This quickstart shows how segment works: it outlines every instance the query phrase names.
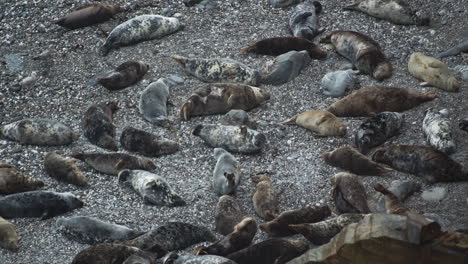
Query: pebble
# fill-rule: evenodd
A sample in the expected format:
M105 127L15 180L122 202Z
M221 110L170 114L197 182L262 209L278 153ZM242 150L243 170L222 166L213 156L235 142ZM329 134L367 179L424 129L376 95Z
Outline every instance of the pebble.
M438 201L442 200L447 196L448 192L447 188L445 187L434 187L434 188L427 190L424 191L421 195L422 198L427 201Z
M7 68L11 71L15 72L19 72L23 70L23 58L17 54L6 54L3 58L6 64Z

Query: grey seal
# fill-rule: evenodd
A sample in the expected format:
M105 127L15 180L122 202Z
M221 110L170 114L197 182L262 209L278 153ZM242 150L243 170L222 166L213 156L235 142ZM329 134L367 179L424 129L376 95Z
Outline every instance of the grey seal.
M27 175L23 173L14 166L10 164L6 163L0 162L0 194L10 194L28 191L38 190L44 186L44 182L40 180Z
M211 255L203 255L199 256L185 255L180 256L175 253L172 252L165 256L162 261L163 264L235 264L237 263L227 258L221 256Z
M455 140L453 135L447 109L437 110L433 108L428 108L425 113L422 129L427 141L431 147L444 153L449 154L455 152L456 148Z
M140 96L139 103L138 107L140 112L144 119L151 123L158 125L167 125L168 120L167 113L167 103L169 95L169 86L166 82L164 78L160 78L155 82L153 82L146 87L143 91Z
M82 119L82 125L84 132L85 137L92 143L102 148L111 150L116 151L118 150L117 144L114 138L116 134L115 127L113 120L113 115L118 109L118 103L114 101L92 105L86 110Z
M80 186L86 186L89 184L86 176L82 172L76 165L76 160L72 159L67 159L55 153L51 152L47 152L44 156L44 167L47 173L52 177L58 180Z
M340 97L344 95L347 90L352 90L356 85L356 73L352 70L341 70L327 73L321 80L321 87L324 94L331 97Z
M101 84L102 86L111 91L121 90L134 84L141 80L147 72L149 68L149 65L142 61L131 60L125 62L120 65L114 70L101 77L96 79L97 83Z
M311 41L319 34L324 31L319 28L318 20L318 16L322 10L322 6L319 1L305 0L294 7L289 17L289 27L294 37L302 37Z
M239 184L241 177L239 164L235 157L225 150L221 148L215 148L213 152L214 157L217 161L213 173L213 180L212 184L213 188L218 195L224 195L234 193L236 189Z
M80 7L74 10L63 17L59 19L55 20L51 22L60 26L64 27L68 29L76 29L85 27L104 22L108 20L117 14L124 11L124 9L117 5L107 4L94 3Z
M122 132L120 139L120 142L123 148L129 151L135 152L148 157L155 157L172 154L178 151L181 148L177 142L163 138L151 133L141 130L136 129L131 127L125 127Z
M278 85L284 84L296 78L300 73L302 69L308 66L311 60L309 56L307 51L303 50L304 51L290 51L286 53L282 54L275 58L275 60L265 65L262 75L261 83L265 84Z
M219 198L215 211L215 230L222 235L226 235L234 231L234 226L238 224L243 218L243 213L239 204L235 198L229 195L224 195Z
M366 191L364 186L360 179L356 175L349 173L345 173L341 172L333 176L331 180L333 187L332 192L332 196L334 200L337 211L341 213L369 213L370 211L367 204L367 200Z

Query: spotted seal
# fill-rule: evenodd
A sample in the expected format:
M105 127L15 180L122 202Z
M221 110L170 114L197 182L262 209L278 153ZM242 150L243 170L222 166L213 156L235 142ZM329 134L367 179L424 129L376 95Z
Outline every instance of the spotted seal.
M385 56L379 44L368 36L354 31L332 31L319 41L322 43L331 43L335 48L338 53L348 59L361 73L369 75L379 81L386 79L391 77L393 70L392 66Z
M310 110L294 116L290 119L281 122L281 124L295 124L305 128L311 131L318 136L344 136L346 133L348 128L330 112L322 110Z
M295 50L282 54L275 58L275 60L267 63L264 67L262 74L261 82L262 84L281 85L293 80L299 75L303 68L307 67L311 60L307 52L308 51L293 51Z
M344 95L347 90L351 90L355 87L357 82L356 79L356 75L355 71L348 69L350 70L343 70L331 72L327 73L321 80L321 88L323 92L326 96L336 97L340 97Z
M194 256L190 255L184 255L180 256L173 252L171 252L163 258L162 263L165 264L236 264L236 262L221 256L209 255Z
M19 249L19 238L16 232L15 226L11 223L0 217L0 247L10 250L15 251Z
M224 195L219 198L215 211L215 230L219 233L223 235L227 235L234 231L234 226L238 224L243 218L243 213L239 204L235 198L229 195Z
M36 190L41 188L44 186L44 182L40 180L27 175L18 170L16 167L8 163L0 162L0 194L11 194L16 193Z
M24 119L3 126L0 130L0 138L4 138L9 140L16 141L24 145L54 146L63 145L68 145L79 139L79 135L75 133L68 127L58 121L47 119Z
M186 203L170 186L161 176L146 171L140 170L130 170L126 169L119 172L118 177L119 181L123 182L127 181L130 182L134 190L139 193L142 197L145 203L163 206L175 207L176 206L184 206Z
M463 52L465 53L468 52L468 38L466 38L458 44L453 47L434 56L434 57L439 59L442 58L450 56L455 56Z
M47 219L82 207L84 203L71 193L61 193L49 191L28 191L30 192L25 192L13 194L0 198L0 216L6 218L40 217L43 219Z
M370 211L367 204L367 200L366 191L364 185L356 175L349 173L344 173L342 172L335 175L331 178L331 182L333 186L332 195L337 211L341 213L369 213Z
M117 144L114 138L116 134L115 127L112 116L118 109L118 103L114 101L92 105L86 110L82 119L82 125L84 132L85 137L92 143L102 148L111 150L116 151L118 150Z
M141 130L136 129L131 127L125 127L122 132L120 139L120 142L123 148L129 151L135 152L145 156L151 157L155 157L172 154L178 151L180 147L178 143L174 141L162 138L154 134Z
M450 121L448 117L448 109L437 110L433 108L428 108L425 113L422 129L427 141L431 147L444 153L449 154L455 152L456 146L452 132Z
M432 92L423 93L396 87L390 87L372 86L360 89L330 105L326 110L338 117L361 117L372 116L378 113L387 111L396 112L401 112L417 106L425 102L436 99L438 95Z
M239 184L241 177L239 164L235 157L225 150L221 148L215 148L213 152L214 157L217 161L213 173L212 180L212 186L217 195L225 195L229 194L234 193L236 189Z
M258 54L278 56L293 50L298 51L306 50L311 58L312 59L325 59L328 53L322 50L315 44L313 42L301 37L274 37L260 40L253 44L240 50L242 52L254 53Z
M135 254L145 254L144 251L136 247L129 246L118 244L105 243L89 247L79 252L73 259L72 264L111 264L122 263L131 256ZM156 255L161 257L163 253Z
M44 156L44 167L47 173L52 177L58 180L70 183L75 185L82 186L88 186L88 179L76 165L76 160L67 159L55 153L51 152L47 152Z
M143 91L140 96L138 107L140 112L144 119L151 123L158 125L164 126L168 126L167 107L167 103L169 95L169 90L170 86L166 82L164 78L160 78L155 82L153 82L146 87Z
M276 216L276 212L278 203L276 195L273 189L273 185L268 175L256 175L251 177L252 182L256 185L256 190L252 198L253 203L255 211L259 217L263 219L268 221L273 220Z
M402 201L404 200L413 193L420 190L421 184L411 180L406 180L402 181L400 180L392 181L388 191L392 192L398 199ZM384 213L387 211L386 202L387 199L381 193L377 192L372 195L368 200L368 205L370 209L373 213Z
M115 27L109 34L101 50L102 55L106 56L110 50L115 49L122 46L126 46L153 39L160 38L173 33L182 28L182 26L177 18L160 16L161 15L142 15L131 19Z
M121 90L134 84L141 80L147 72L149 68L149 65L142 61L131 60L125 62L120 65L114 70L101 77L96 79L97 83L98 83L107 89L111 91Z
M117 5L95 3L93 4L86 5L76 9L59 19L55 20L51 22L60 26L64 27L68 29L76 29L85 27L104 22L110 19L115 15L119 13L124 11L124 9Z
M319 1L305 0L294 7L289 17L289 27L294 37L302 37L311 41L324 30L320 29L318 23L318 16L322 10L322 6Z
M262 103L270 98L270 94L262 89L244 84L217 83L215 84L209 84L195 89L190 97L182 106L180 110L180 118L183 120L188 120L192 116L207 115L222 114L226 113L232 109L240 109L248 111L249 110L259 106Z

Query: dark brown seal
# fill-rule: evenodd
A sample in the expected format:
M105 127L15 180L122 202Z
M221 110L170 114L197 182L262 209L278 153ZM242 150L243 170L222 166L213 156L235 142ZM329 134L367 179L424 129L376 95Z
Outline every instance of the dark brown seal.
M85 113L82 119L82 123L84 134L88 139L92 143L102 148L111 150L116 151L118 150L117 144L114 138L116 134L115 127L113 123L112 115L119 109L117 102L112 101L107 103L102 103L95 105L90 106Z
M76 29L85 27L104 22L108 20L118 13L122 12L125 10L118 5L104 4L99 4L96 3L92 4L86 5L76 9L59 19L53 21L51 22L60 26L70 29Z
M274 192L272 183L268 175L256 175L251 178L253 183L256 185L256 191L252 197L254 208L258 216L266 220L273 220L275 217L277 205L278 204L276 196Z
M142 61L133 61L128 61L120 65L113 71L109 73L105 76L97 79L96 81L107 89L112 91L119 90L123 89L132 85L141 80L148 70L150 66Z
M229 195L224 195L220 197L216 206L215 217L215 230L219 233L223 235L227 235L234 231L234 227L241 221L243 217L243 213L241 209L239 204L236 199Z
M304 38L300 37L275 37L261 40L255 43L248 47L240 49L242 52L257 53L255 54L270 55L276 56L292 51L299 51L306 50L309 54L312 59L324 59L327 57L327 53L319 48L316 44Z
M86 177L76 165L76 160L67 159L55 153L51 152L46 152L44 159L44 165L45 169L50 176L58 180L74 184L80 186L84 186L88 185L88 180Z
M123 148L129 151L135 152L149 157L157 157L163 155L167 155L172 154L178 151L180 147L178 143L174 141L158 137L158 136L147 132L130 127L125 127L121 135L120 142Z
M74 257L72 264L120 264L122 263L131 256L135 254L145 254L146 252L135 247L128 246L117 244L103 243L105 244L100 244L87 248L83 250Z
M11 194L21 192L31 191L39 189L44 186L44 182L24 174L21 172L14 166L6 163L0 162L0 194Z
M332 193L333 198L337 211L341 213L369 213L370 211L367 204L367 200L366 191L364 186L360 180L356 175L349 173L342 173L337 174L332 177L331 181L333 186Z

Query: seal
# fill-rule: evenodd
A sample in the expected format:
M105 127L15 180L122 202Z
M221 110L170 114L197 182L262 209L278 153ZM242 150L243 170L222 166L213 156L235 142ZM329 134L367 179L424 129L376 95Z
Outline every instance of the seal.
M117 5L107 4L101 4L95 3L93 4L86 5L76 9L59 19L55 20L51 22L60 26L64 27L68 29L76 29L90 26L96 24L104 22L110 19L115 15L126 10Z
M438 97L434 92L421 93L411 90L395 87L370 86L360 89L332 104L326 110L338 117L363 117L372 116L378 113L387 111L396 112L400 112L408 110L425 102L433 100Z
M261 83L266 84L276 85L280 85L291 81L297 77L300 73L302 69L308 66L311 60L307 52L308 51L293 51L295 50L282 54L275 58L275 60L265 65L262 75Z
M400 199L381 184L374 185L374 189L385 196L385 201L386 213L390 214L394 214L405 215L410 210L403 206L403 205Z
M278 203L277 198L273 189L273 185L268 175L256 175L251 177L252 182L256 185L256 190L252 198L253 203L255 211L259 217L263 219L268 221L273 220L276 216L276 211Z
M318 35L323 32L323 29L319 29L318 20L318 16L322 10L322 6L319 1L305 0L294 7L289 17L289 27L292 34L296 37L302 37L311 41Z
M115 70L108 73L104 76L96 79L97 83L98 83L107 89L111 91L121 90L134 84L141 80L147 72L149 68L149 65L142 61L129 60L125 62L118 66Z
M281 124L295 124L299 126L303 127L313 132L314 135L319 136L344 136L346 133L348 128L330 112L322 110L309 110L280 123Z
M292 224L309 223L313 223L321 221L330 216L331 212L330 208L326 205L323 206L308 206L304 208L293 210L286 211L282 213L277 217L271 221L263 223L259 225L260 229L265 232L270 236L278 236L282 237L297 234L297 232L288 226Z
M351 90L355 87L357 82L356 79L356 73L352 70L341 70L327 73L321 80L321 88L323 93L327 96L336 97L340 97L344 95L347 90Z
M44 220L58 215L66 213L75 209L83 207L84 203L71 193L61 193L49 191L28 191L30 192L25 192L13 194L0 198L0 216L6 218L40 217Z
M178 206L183 206L187 204L170 186L161 176L146 171L140 170L130 170L126 169L119 172L118 176L119 182L129 181L135 191L139 193L142 197L145 203L163 206L173 207Z
M257 232L257 224L254 218L247 217L234 227L234 231L229 234L223 238L212 244L208 246L200 246L195 249L195 255L211 255L226 256L229 254L247 247L250 245Z
M146 87L143 91L140 96L139 103L138 107L141 114L145 120L156 125L167 125L168 121L167 114L167 103L169 95L169 85L166 83L164 78L160 78L155 82L153 82Z
M392 169L384 167L368 158L353 148L348 146L344 146L346 147L341 147L329 152L323 152L322 157L327 164L336 167L346 170L359 175L365 175L369 176L378 175L394 171Z
M220 197L216 206L215 215L215 230L219 233L223 235L227 235L234 231L234 227L243 219L243 213L239 204L232 196L228 195L224 195Z
M158 15L142 15L131 19L115 27L109 34L101 50L102 55L106 56L110 50L123 46L127 46L141 42L163 37L173 33L182 28L182 26L177 18L171 17L166 17Z
M188 255L180 256L173 252L171 252L163 258L162 263L165 264L235 264L237 263L233 261L224 257L212 255L206 255L196 256Z
M404 120L403 115L399 113L395 112L382 112L371 117L366 119L358 128L355 133L354 138L354 142L357 148L361 153L366 154L370 151L371 148L378 146L382 144L388 139L399 134Z
M230 126L210 124L201 124L196 126L192 133L192 134L201 138L205 143L214 148L223 148L230 152L246 154L254 154L260 152L266 141L265 135L261 133L243 126Z
M127 246L119 244L103 243L105 244L99 244L85 249L78 253L73 259L72 264L109 264L122 263L131 256L135 254L146 254L145 252L136 247ZM157 256L163 256L158 254Z
M9 140L16 141L23 145L55 146L64 145L68 145L79 139L79 135L75 133L68 127L58 121L47 119L24 119L3 126L0 130L0 138L4 138Z
M427 141L431 147L439 151L449 154L455 152L456 146L452 132L450 121L448 117L448 109L443 109L439 111L433 108L428 108L425 113L422 129Z
M283 7L287 7L292 5L297 4L301 2L301 0L269 0L269 3L274 7L278 7L276 8Z
M141 253L136 253L127 258L122 264L151 264L156 263L157 254L153 254L148 252L143 252Z
M260 73L256 70L244 64L234 60L225 58L215 58L211 59L199 58L189 58L175 55L170 57L175 60L184 70L187 73L205 82L212 83L237 83L256 86L259 83Z
M11 194L16 193L36 190L41 188L44 186L44 182L40 180L24 174L11 164L0 162L0 194Z
M86 163L94 169L102 173L112 175L117 175L120 171L124 169L135 170L145 170L150 171L156 169L157 167L153 162L153 161L147 158L131 155L130 154L113 152L111 153L85 153L73 152L69 154L72 157L80 160Z
M331 182L333 186L332 195L337 211L341 213L369 213L370 211L367 204L367 200L366 191L364 186L360 180L356 175L349 173L344 173L342 172L335 175L331 178Z
M212 184L213 188L218 195L225 195L229 194L234 193L236 189L239 184L241 177L240 171L239 164L235 157L225 150L221 148L215 148L213 152L214 158L217 160L215 168L213 172L213 180Z
M359 222L363 219L365 215L361 214L342 214L338 216L324 221L313 223L308 223L289 225L290 228L301 234L311 242L315 245L322 245L327 243L345 227L350 224Z
M372 159L377 162L386 164L398 171L409 173L423 178L430 183L439 182L464 181L468 180L468 171L463 171L463 167L458 163L442 152L434 151L431 147L423 146L416 146L402 145L400 146L393 146L379 149L373 154Z
M241 126L243 125L255 130L258 126L258 123L250 118L246 111L242 110L230 110L229 112L224 115L220 121L220 124L224 125L237 126Z
M15 251L19 249L19 238L16 232L15 226L11 223L0 217L0 247L10 250Z
M191 116L224 114L233 109L251 110L270 98L270 94L262 89L255 87L241 84L221 83L217 83L215 84L209 84L195 89L190 97L182 106L180 110L180 118L183 120L189 120Z
M55 153L51 152L47 152L44 156L44 166L46 171L51 177L61 181L67 182L75 185L82 186L88 186L88 180L87 178L76 165L76 160L67 159Z
M110 243L133 239L145 233L140 231L133 230L125 226L108 223L93 217L79 216L66 217L68 218L61 217L56 221L56 225L63 235L64 235L69 239L84 244L90 244L92 245L104 243Z
M305 239L289 240L285 239L273 238L272 239L268 239L228 255L227 257L237 263L248 264L282 264L302 254L309 249L309 242Z
M463 52L465 53L468 52L468 38L466 39L465 39L458 44L453 47L434 56L434 57L439 59L442 58L450 56L455 56Z
M148 157L159 157L159 156L172 154L178 151L180 147L178 143L174 141L162 138L156 135L140 130L130 127L125 127L122 132L120 139L120 142L123 148L129 151L135 152Z
M408 197L413 193L420 190L421 184L411 180L406 180L402 181L400 180L396 180L391 182L391 186L387 189L392 193L401 201L405 200ZM368 201L368 205L370 209L373 213L383 213L387 212L388 208L386 206L386 198L381 193L377 192L370 197Z
M240 50L242 52L254 53L264 55L269 55L278 56L293 50L298 51L306 50L308 52L311 59L325 59L327 56L327 52L322 50L315 44L313 42L301 37L275 37L271 38L263 39L247 47Z
M357 0L352 4L343 8L346 10L360 11L373 17L382 19L398 25L412 25L427 26L430 22L430 18L428 14L421 12L415 12L406 2L398 0Z
M348 59L361 73L372 76L376 80L381 81L391 77L393 70L392 66L385 56L379 44L368 36L354 31L332 31L319 41L322 43L331 43L335 48L338 53Z
M425 54L418 52L414 52L410 57L408 64L408 70L412 76L424 81L418 85L423 86L431 86L439 88L449 92L458 92L460 88L460 83L446 65L441 61L429 56L423 55Z
M92 143L102 148L107 149L114 151L118 150L117 144L114 139L116 134L115 127L113 123L112 115L119 109L117 102L111 100L111 102L96 104L98 105L91 105L86 111L82 119L82 125L84 132L85 137Z

